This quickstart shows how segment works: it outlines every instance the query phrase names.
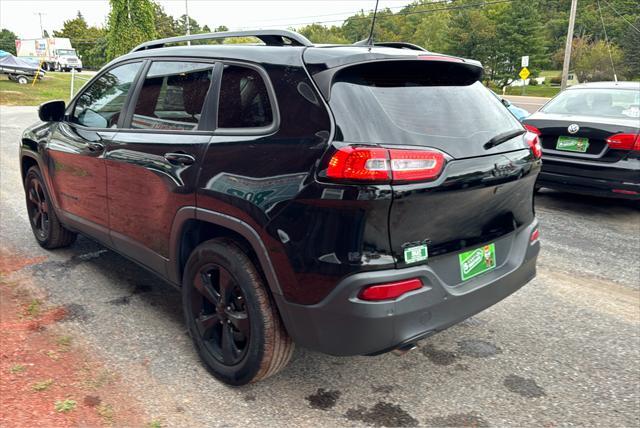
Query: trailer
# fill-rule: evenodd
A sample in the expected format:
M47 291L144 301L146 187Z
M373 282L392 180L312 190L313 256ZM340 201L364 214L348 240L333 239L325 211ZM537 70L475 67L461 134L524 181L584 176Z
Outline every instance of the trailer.
M82 71L83 66L81 61L68 38L48 37L50 38L30 39L19 39L15 41L16 47L17 57L21 58L37 60L41 62L45 70L52 71L69 71L74 68L77 72Z
M41 79L45 76L45 71L38 68L38 66L24 59L14 57L13 55L8 55L0 58L0 74L4 74L8 76L9 79L20 84L26 84L35 79Z

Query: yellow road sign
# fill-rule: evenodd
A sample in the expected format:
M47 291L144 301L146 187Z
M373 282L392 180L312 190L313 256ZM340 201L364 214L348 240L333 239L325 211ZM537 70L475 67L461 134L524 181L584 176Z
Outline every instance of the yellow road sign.
M523 67L519 73L519 77L520 76L522 80L526 80L529 75L530 75L530 71L525 67Z

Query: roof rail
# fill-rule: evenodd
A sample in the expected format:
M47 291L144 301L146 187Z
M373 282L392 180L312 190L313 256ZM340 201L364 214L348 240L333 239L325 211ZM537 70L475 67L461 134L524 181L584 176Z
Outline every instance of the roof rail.
M201 40L210 40L237 37L254 37L259 39L267 45L272 46L282 46L286 45L303 46L314 46L307 38L300 34L289 30L248 30L246 31L233 31L195 34L186 36L180 36L154 40L140 44L130 51L133 52L150 49L154 49L163 47L167 44Z
M375 46L396 48L413 50L424 51L428 51L421 46L406 42L374 42L373 45ZM354 43L353 46L368 46L369 44L368 40L365 39Z

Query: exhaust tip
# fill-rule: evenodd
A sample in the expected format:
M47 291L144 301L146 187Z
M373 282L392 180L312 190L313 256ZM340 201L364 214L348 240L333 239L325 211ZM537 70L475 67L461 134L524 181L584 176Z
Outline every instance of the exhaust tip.
M413 350L417 347L415 343L411 343L411 344L404 345L393 350L392 353L398 356L402 356L409 352Z

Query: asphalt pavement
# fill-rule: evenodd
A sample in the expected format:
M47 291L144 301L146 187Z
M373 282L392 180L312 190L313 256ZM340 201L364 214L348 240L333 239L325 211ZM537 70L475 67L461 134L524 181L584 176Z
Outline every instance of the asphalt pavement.
M526 110L530 113L532 113L536 111L550 100L550 98L542 97L524 96L520 96L508 95L502 97L507 99L517 106Z
M17 272L47 292L51 303L65 306L69 314L63 326L130 384L133 399L140 401L151 416L167 426L362 426L636 426L640 425L640 209L627 203L542 190L536 199L542 245L537 278L518 292L471 319L420 343L419 348L401 357L391 354L374 357L337 358L298 348L288 368L276 376L260 383L239 388L226 387L210 376L198 360L183 325L179 293L143 269L84 237L70 248L48 252L38 246L32 236L26 216L17 155L21 129L36 120L35 108L0 108L0 245L12 252L30 258L47 255L47 259Z

